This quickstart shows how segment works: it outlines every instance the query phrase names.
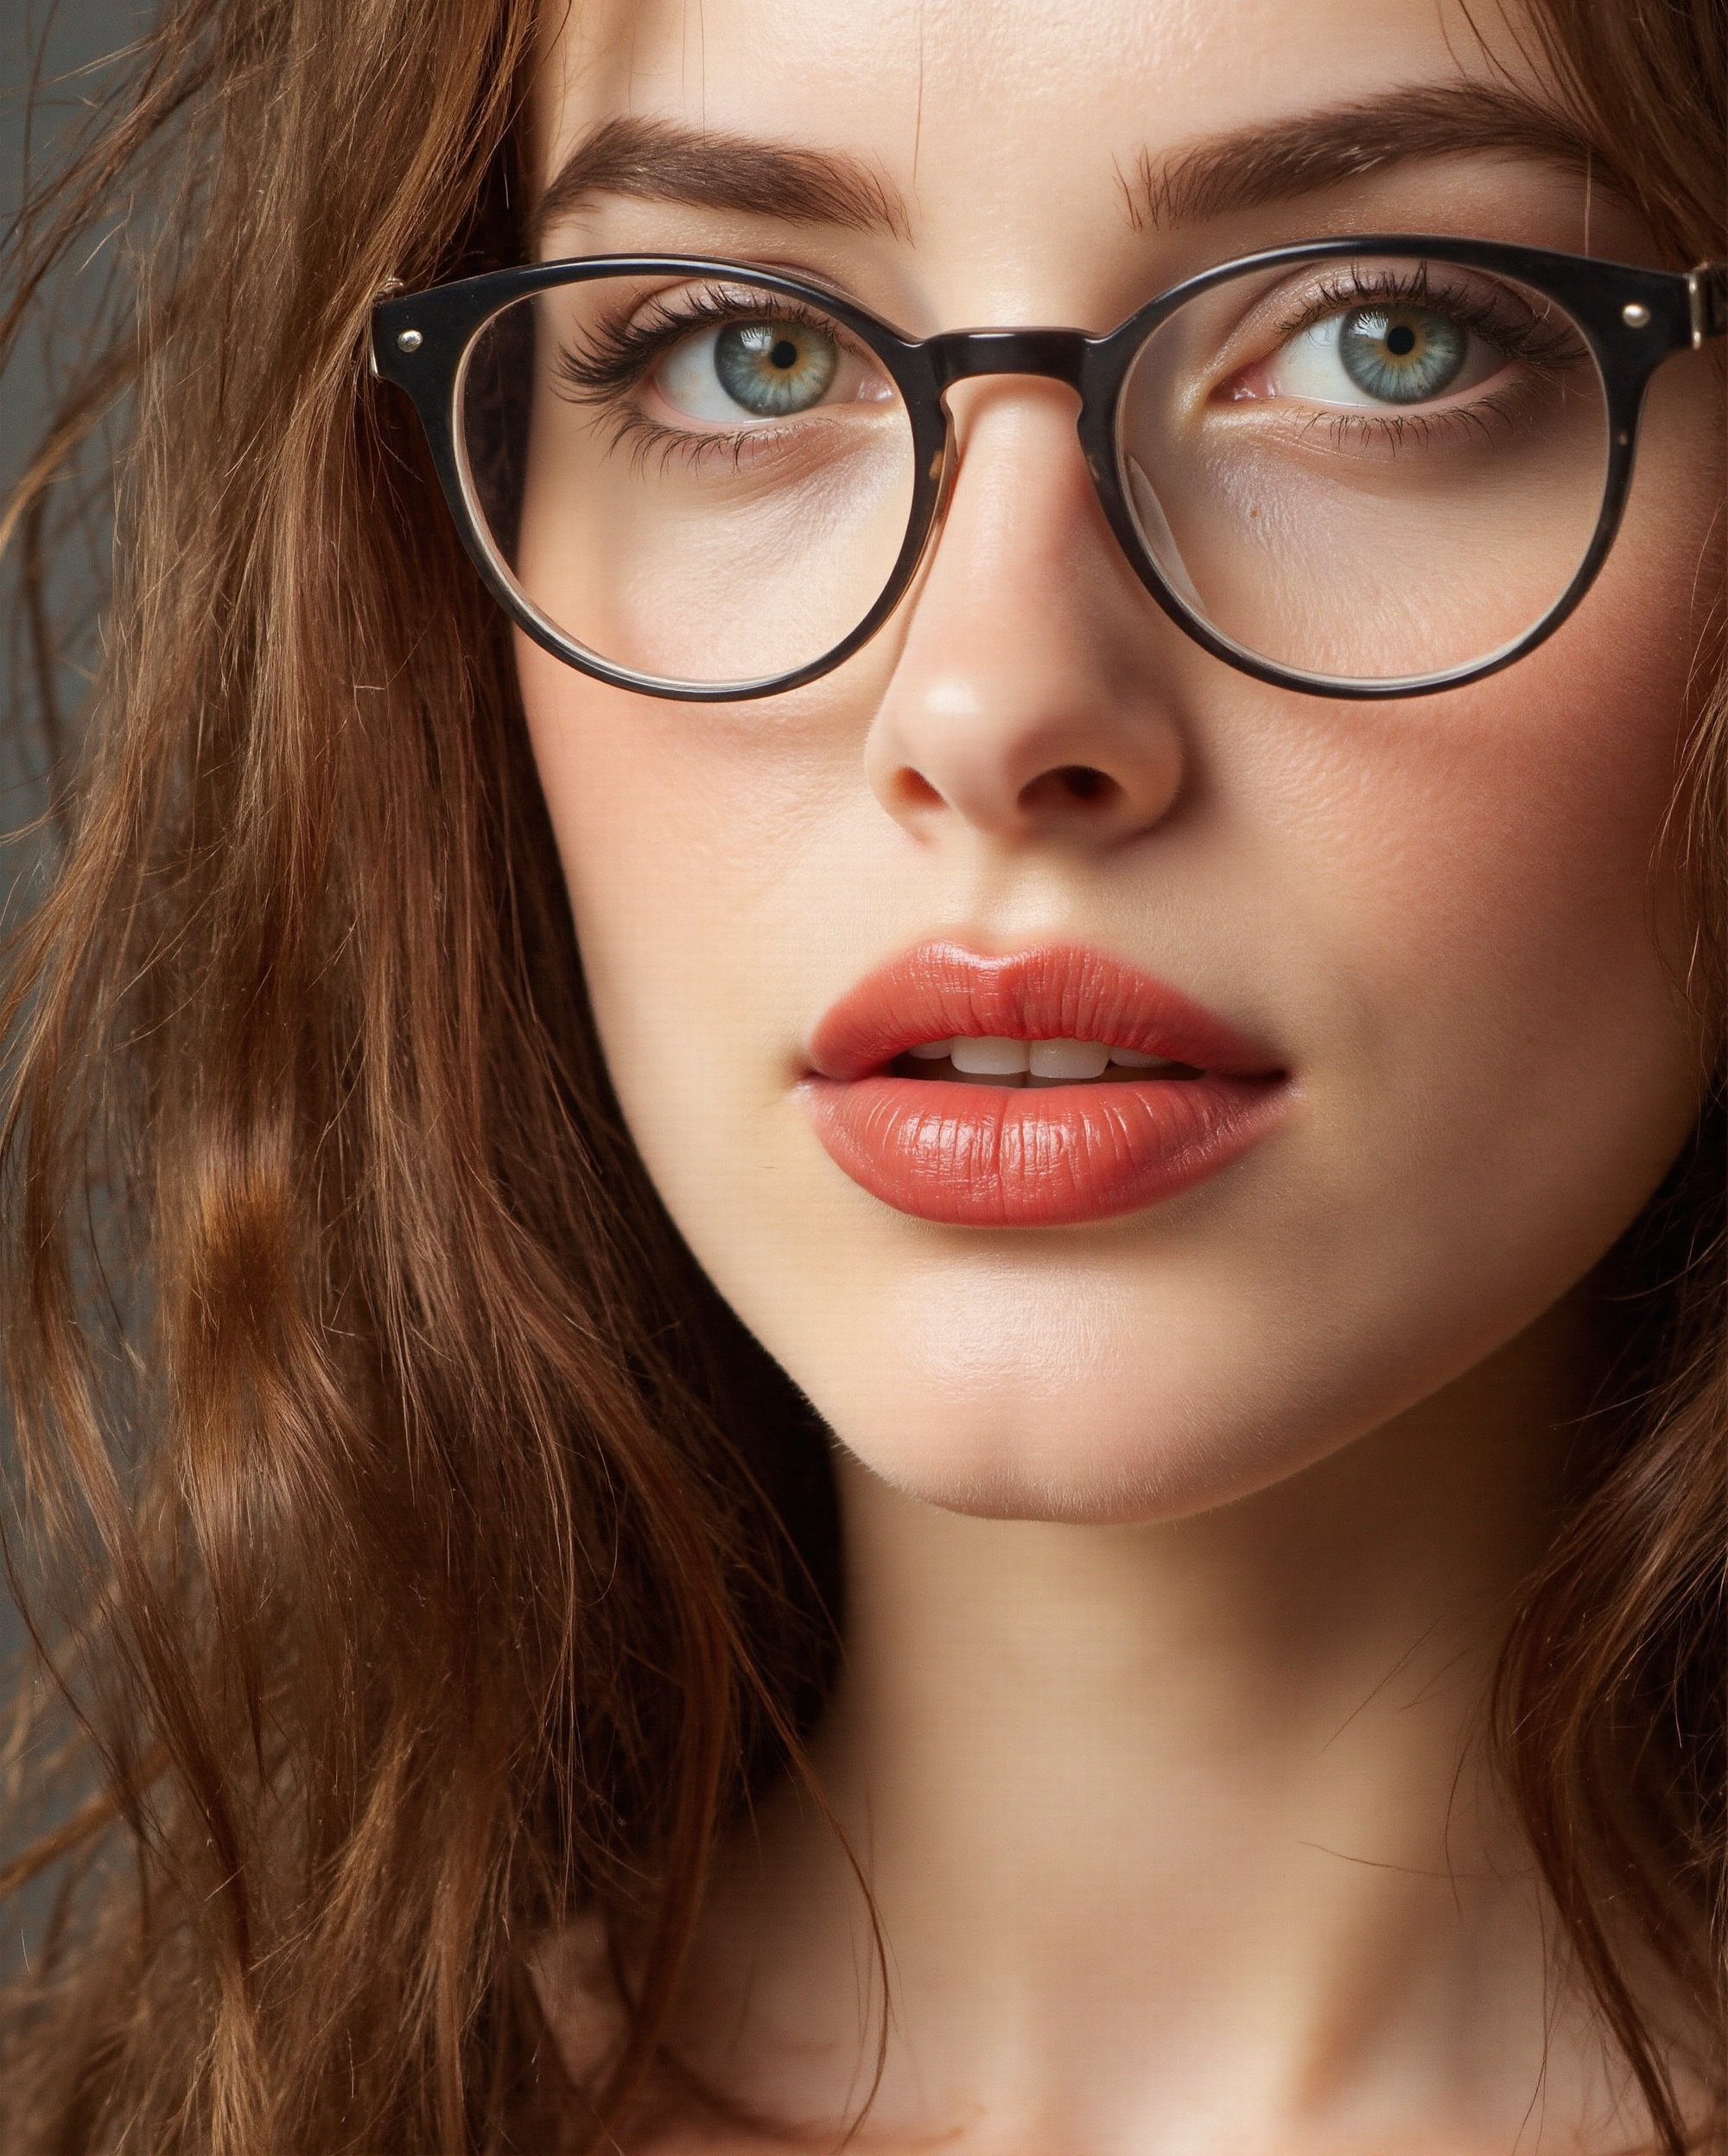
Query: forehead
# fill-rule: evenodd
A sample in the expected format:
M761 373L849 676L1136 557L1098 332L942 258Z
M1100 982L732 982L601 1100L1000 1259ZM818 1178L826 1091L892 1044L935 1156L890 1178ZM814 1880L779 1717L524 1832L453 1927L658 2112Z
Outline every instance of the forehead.
M616 116L664 116L692 126L845 152L879 169L907 203L918 243L939 243L944 225L959 220L1001 241L1056 215L1096 213L1102 199L1118 202L1140 160L1196 139L1388 90L1472 78L1537 85L1516 17L1449 0L558 0L548 14L534 95L537 162L543 179L590 128Z

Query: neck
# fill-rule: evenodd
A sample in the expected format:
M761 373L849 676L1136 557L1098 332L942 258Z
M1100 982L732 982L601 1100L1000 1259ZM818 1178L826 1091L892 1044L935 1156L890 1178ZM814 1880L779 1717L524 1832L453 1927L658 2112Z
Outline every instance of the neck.
M1201 1516L1151 1525L1103 1527L968 1518L905 1497L842 1455L839 1468L848 1560L845 1669L814 1746L821 1782L869 1881L889 1948L895 2011L870 2134L924 2135L982 2115L1004 2146L1259 2150L1510 2146L1536 2091L1544 2039L1542 1918L1528 1863L1482 1755L1483 1696L1513 1599L1549 1533L1584 1353L1578 1311L1568 1304L1443 1395L1303 1474ZM843 2116L867 2085L876 2031L861 2027L861 1977L873 1960L862 1900L830 1829L790 1789L770 1802L727 1861L697 1962L696 1996L751 2001L715 2072L784 2115ZM1547 2116L1591 2114L1600 2099L1591 2045L1548 2042Z

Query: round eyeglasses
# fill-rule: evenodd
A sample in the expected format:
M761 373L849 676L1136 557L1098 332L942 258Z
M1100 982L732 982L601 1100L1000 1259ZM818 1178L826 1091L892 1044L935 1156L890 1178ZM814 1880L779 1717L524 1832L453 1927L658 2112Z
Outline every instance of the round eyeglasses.
M1533 649L1577 606L1604 561L1624 504L1642 395L1661 361L1728 330L1728 267L1674 274L1497 244L1405 236L1334 238L1232 260L1162 292L1106 336L1060 328L974 329L913 339L820 285L722 260L675 256L592 257L509 269L381 301L373 310L372 366L413 397L449 505L480 574L526 635L584 673L651 695L715 701L789 691L838 666L884 625L939 529L957 463L947 390L985 374L1055 377L1078 392L1078 440L1109 524L1151 596L1199 645L1255 678L1320 695L1369 699L1427 693L1479 679Z

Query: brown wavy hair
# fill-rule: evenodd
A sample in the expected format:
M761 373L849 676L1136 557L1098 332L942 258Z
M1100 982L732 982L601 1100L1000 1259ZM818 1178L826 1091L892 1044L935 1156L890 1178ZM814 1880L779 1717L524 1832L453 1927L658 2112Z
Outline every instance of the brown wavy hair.
M517 256L521 103L535 29L528 0L168 0L9 238L1 359L66 265L111 235L101 319L3 525L17 574L22 692L59 771L51 874L13 938L4 979L0 1277L16 1448L5 1557L33 1640L1 1762L13 1856L0 1879L35 1946L0 2005L0 2142L10 2156L596 2149L651 2084L718 1831L755 1786L793 1770L832 1676L840 1617L833 1491L818 1418L720 1302L673 1230L624 1131L587 1013L563 887L525 745L504 622L464 562L405 413L363 364L368 310L390 276L421 285ZM1728 1320L1720 1085L1684 1156L1618 1249L1630 1341L1552 1550L1509 1633L1495 1694L1495 1738L1570 1950L1670 2156L1692 2146L1675 2073L1684 2057L1722 2110L1728 2014ZM1551 80L1678 267L1726 252L1722 0L1542 0L1534 19ZM560 2063L527 1969L528 1944L577 1911L607 1939L623 2034L585 2086ZM1714 980L1728 937L1728 702L1702 678L1680 799ZM80 647L60 561L111 481L117 543L89 690L62 736L57 700ZM1699 640L1719 667L1719 593Z

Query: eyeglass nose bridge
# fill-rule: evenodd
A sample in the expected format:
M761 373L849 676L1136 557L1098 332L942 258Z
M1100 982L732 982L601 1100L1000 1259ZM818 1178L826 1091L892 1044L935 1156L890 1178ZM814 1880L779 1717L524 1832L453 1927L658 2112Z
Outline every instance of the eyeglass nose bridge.
M939 394L958 381L991 375L1026 375L1058 380L1078 390L1082 385L1089 339L1077 329L1034 327L1020 329L984 329L944 333L929 340L928 349Z
M958 472L958 460L953 455L953 422L945 404L946 390L956 382L994 376L1016 376L1058 381L1074 390L1081 401L1076 422L1082 453L1120 544L1143 578L1155 580L1158 572L1141 560L1121 512L1115 503L1101 428L1108 396L1098 398L1097 368L1117 339L1096 339L1072 327L1035 327L962 330L938 333L922 345L942 415L943 436L931 458L931 471L937 489L919 550L919 559L926 559L945 526Z
M1081 402L1076 422L1081 451L1117 539L1141 576L1155 583L1158 574L1135 545L1124 511L1115 500L1106 434L1112 384L1120 372L1119 337L1096 339L1073 327L1036 327L962 330L937 334L923 345L943 418L945 438L932 457L931 472L939 485L920 554L927 554L944 525L957 474L957 460L952 454L954 426L944 401L947 390L956 382L994 376L1015 376L1056 380L1074 390Z

